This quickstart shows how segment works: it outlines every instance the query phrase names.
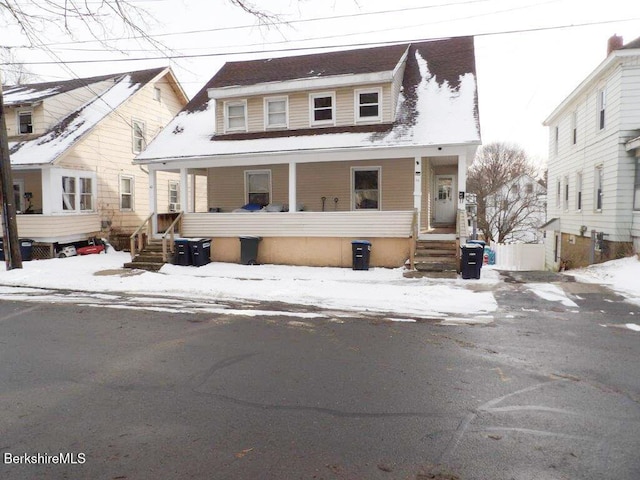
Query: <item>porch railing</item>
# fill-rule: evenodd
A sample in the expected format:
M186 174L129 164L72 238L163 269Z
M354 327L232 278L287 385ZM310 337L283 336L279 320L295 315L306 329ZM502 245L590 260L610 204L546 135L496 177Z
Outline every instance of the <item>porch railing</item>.
M184 213L185 212L181 211L164 233L162 236L162 255L164 263L169 261L169 252L174 253L175 247L175 230L176 226L181 222ZM169 245L167 245L167 241L169 238ZM177 229L180 230L180 228Z
M130 250L132 261L137 253L143 250L152 234L152 224L151 220L154 214L155 213L151 213L143 222L133 233L130 237Z

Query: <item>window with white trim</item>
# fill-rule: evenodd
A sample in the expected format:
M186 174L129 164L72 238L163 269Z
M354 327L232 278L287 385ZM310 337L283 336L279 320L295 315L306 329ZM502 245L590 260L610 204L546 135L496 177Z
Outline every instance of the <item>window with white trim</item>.
M380 185L381 167L352 167L351 171L352 181L352 210L369 209L380 210Z
M248 204L254 204L263 207L267 205L271 202L271 170L247 170L245 173L245 197Z
M288 97L273 97L264 99L265 123L265 128L269 129L272 128L287 128L288 124Z
M93 178L79 177L79 183L80 211L93 211Z
M146 146L145 137L145 122L138 120L132 120L132 149L133 153L141 153Z
M133 210L134 206L134 177L127 175L121 175L119 180L119 184L120 210L125 211L129 211Z
M555 125L554 132L553 149L554 155L558 155L559 139L559 127Z
M582 189L583 181L582 172L578 172L576 175L576 210L581 211L582 209Z
M569 208L569 190L570 192L569 183L569 177L565 175L564 180L564 188L563 207L566 212Z
M232 102L225 102L224 106L225 128L225 132L240 132L247 131L247 105L246 101L234 101Z
M599 130L603 130L606 125L606 89L600 89L597 94L598 122Z
M635 168L635 182L634 195L634 210L640 210L640 158L637 158Z
M69 176L62 176L62 211L75 211L76 207L76 178Z
M594 210L598 212L602 212L603 198L603 167L600 165L595 168L594 173Z
M381 121L382 117L381 107L382 91L379 87L374 89L367 89L355 90L355 104L356 122L372 122Z
M19 134L29 134L33 133L32 111L18 111L18 130Z
M561 205L561 182L560 178L558 178L556 184L556 207L558 207L558 209Z
M331 125L335 124L335 92L326 92L324 93L318 93L310 94L310 125Z
M161 102L162 92L162 90L158 87L154 87L154 100L160 102Z
M573 111L571 118L571 144L576 146L577 142L577 112Z

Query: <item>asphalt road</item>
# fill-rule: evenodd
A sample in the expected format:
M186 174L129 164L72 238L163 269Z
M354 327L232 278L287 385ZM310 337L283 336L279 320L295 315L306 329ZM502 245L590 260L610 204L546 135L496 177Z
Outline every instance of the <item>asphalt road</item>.
M0 301L0 479L368 479L515 480L598 479L635 480L640 478L640 334L623 326L630 322L640 323L640 309L601 287L566 282L561 285L579 307L543 300L527 288L526 279L512 277L494 292L501 307L489 325L442 326L431 322L397 323L376 317L307 319L292 317L243 317L196 313L186 314L47 303ZM52 459L62 453L76 464L54 464ZM46 455L44 464L24 463L36 454Z

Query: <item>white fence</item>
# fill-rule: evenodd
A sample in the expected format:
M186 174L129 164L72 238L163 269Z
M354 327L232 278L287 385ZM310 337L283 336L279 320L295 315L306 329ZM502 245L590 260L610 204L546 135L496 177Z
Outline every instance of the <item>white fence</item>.
M496 267L503 270L520 271L528 271L545 270L545 248L544 244L495 244L491 247L496 253Z

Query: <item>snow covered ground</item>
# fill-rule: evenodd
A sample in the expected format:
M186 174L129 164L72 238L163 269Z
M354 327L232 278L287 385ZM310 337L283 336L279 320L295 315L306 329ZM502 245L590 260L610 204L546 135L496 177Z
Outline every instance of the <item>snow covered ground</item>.
M125 293L140 297L138 305L145 303L148 308L169 310L179 303L186 312L197 301L209 303L198 310L244 314L252 314L251 308L260 308L255 302L281 302L344 312L376 312L398 321L425 318L440 318L448 323L487 323L493 319L492 314L498 307L490 287L499 282L499 273L490 269L483 269L481 280L406 279L402 277L403 269L373 268L367 271L356 271L346 268L327 268L266 265L249 266L226 263L212 263L201 267L165 265L159 273L125 271L120 268L130 258L128 253L111 251L106 254L24 262L23 269L4 271L4 264L0 269L0 298L23 299L46 301L60 301L60 295L45 289L61 289L94 294L83 298L102 299L101 306L107 306L112 295ZM244 307L234 310L213 304L239 300ZM184 303L185 299L191 300L189 306Z
M350 316L365 312L376 313L394 321L413 321L424 318L441 319L441 324L476 323L490 323L498 306L492 291L501 281L498 271L484 266L480 280L404 279L402 269L373 268L367 271L356 271L346 268L327 268L266 265L249 266L225 263L213 263L200 267L165 265L159 273L122 270L122 265L130 258L128 253L111 251L107 254L24 262L24 268L8 271L0 263L0 299L26 300L47 302L66 301L113 308L143 308L149 310L181 312L205 312L244 315L293 315L297 317ZM605 284L631 301L640 306L640 262L635 256L566 272L582 282ZM526 284L530 290L545 300L558 302L567 307L579 308L557 284ZM292 312L283 304L309 306L309 312ZM257 302L281 302L267 311Z

